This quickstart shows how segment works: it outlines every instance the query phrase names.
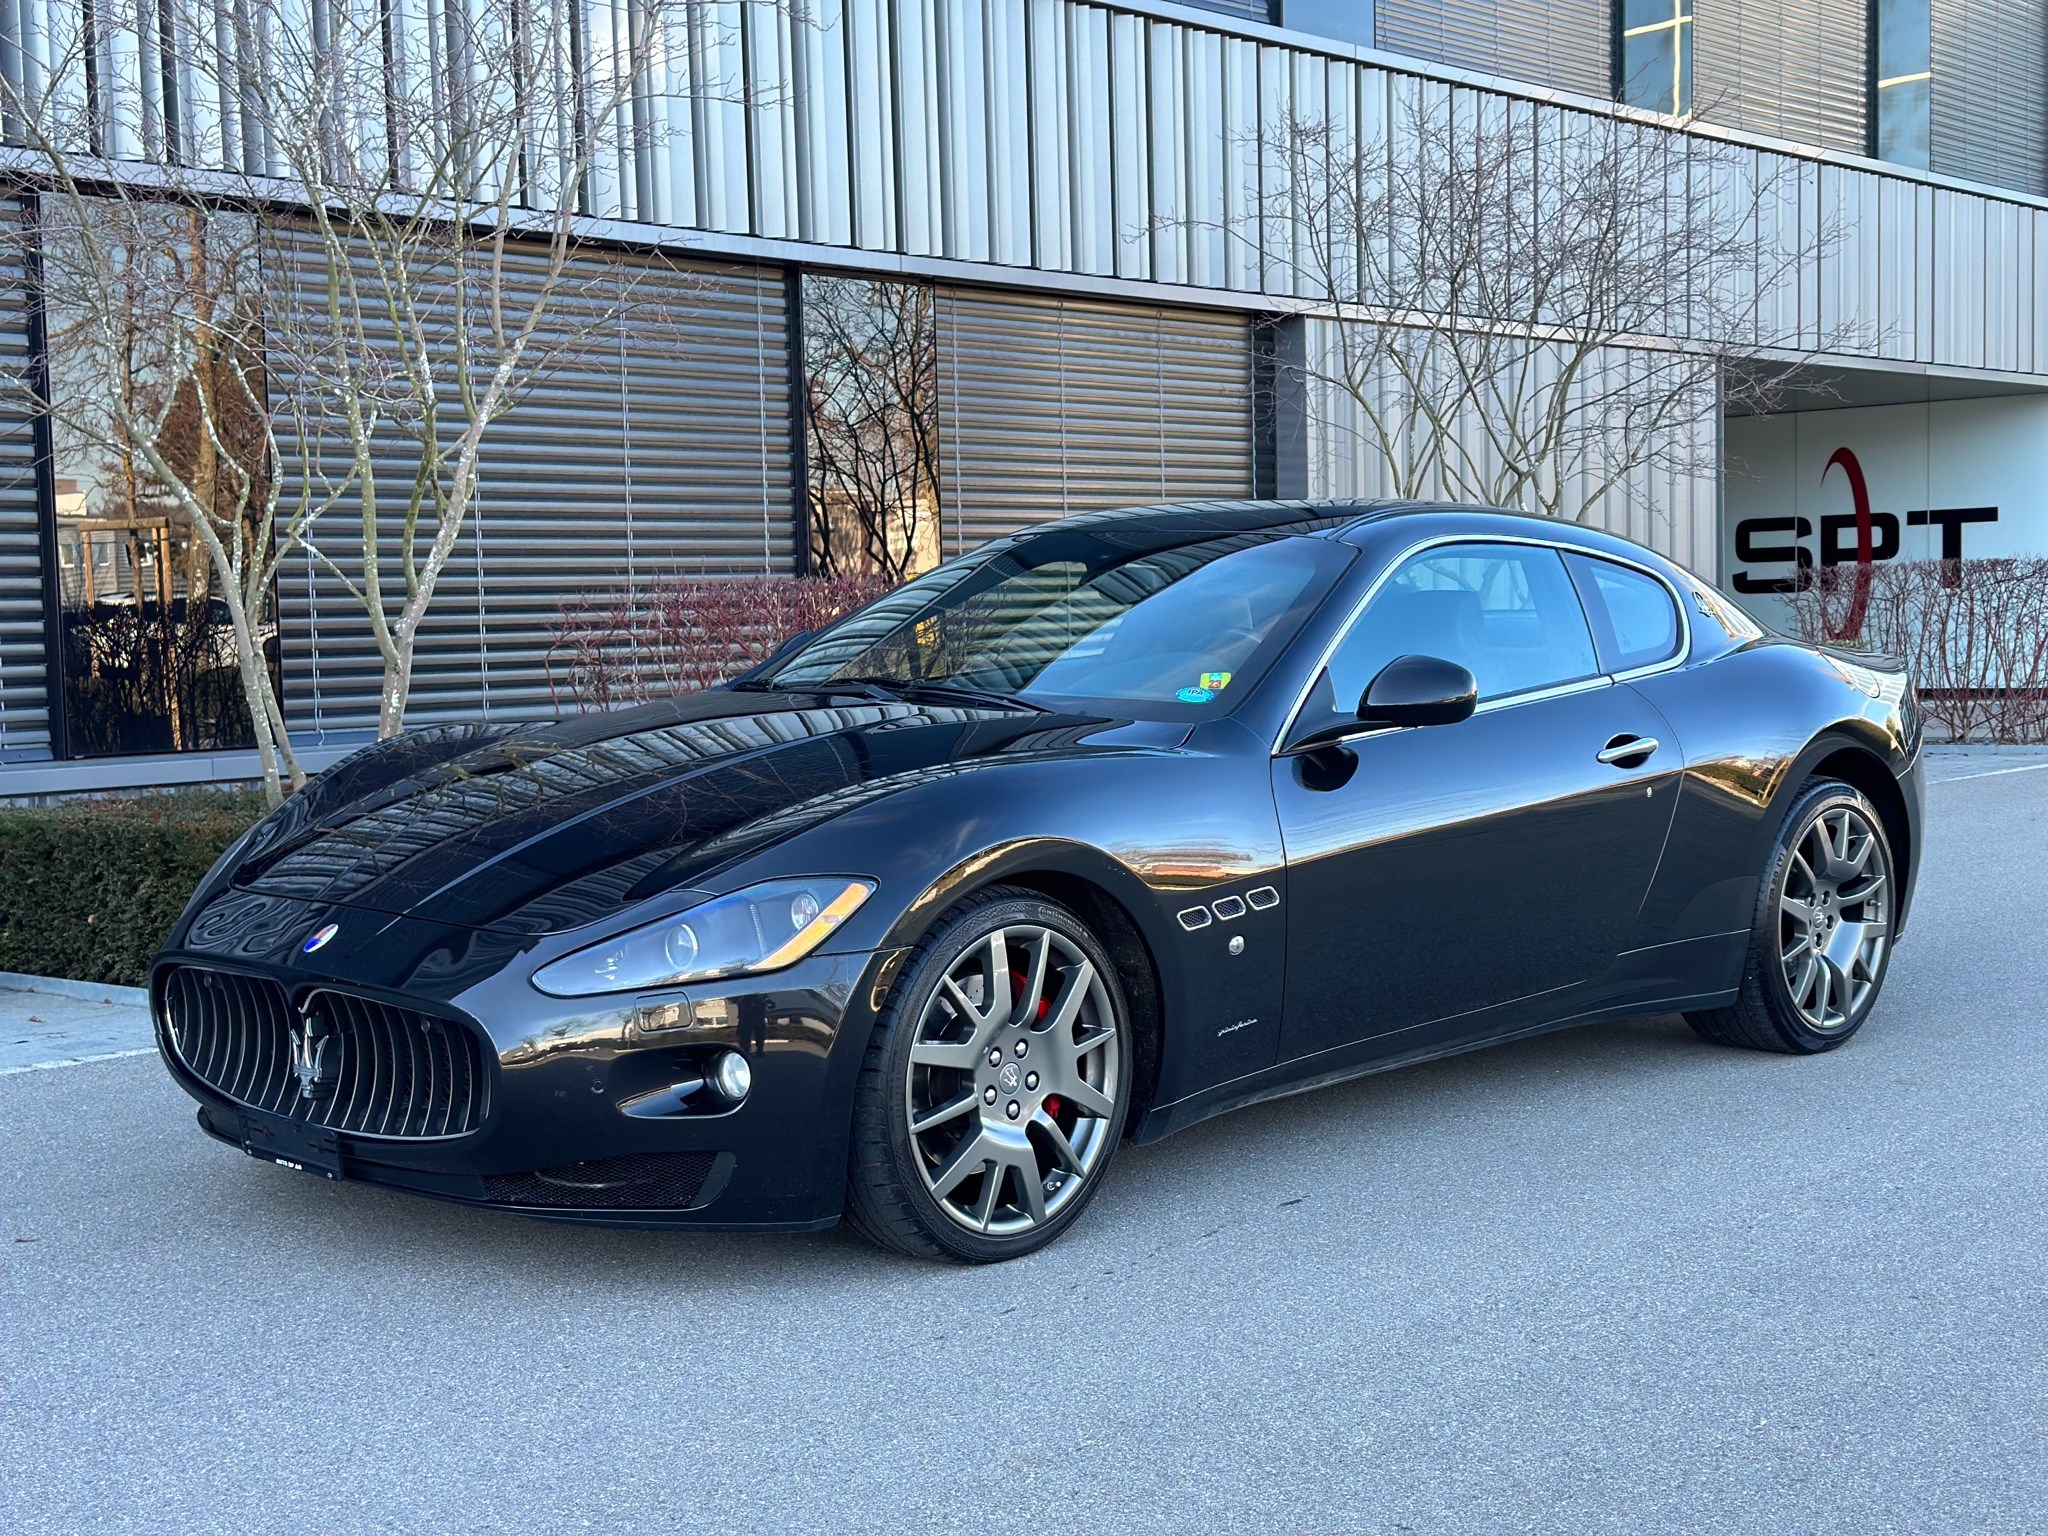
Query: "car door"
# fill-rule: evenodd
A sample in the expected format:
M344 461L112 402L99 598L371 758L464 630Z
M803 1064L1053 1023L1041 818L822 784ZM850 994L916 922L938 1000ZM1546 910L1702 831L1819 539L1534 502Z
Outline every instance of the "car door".
M1675 797L1680 754L1663 719L1639 693L1605 675L1584 607L1558 549L1535 543L1464 541L1414 552L1382 583L1315 679L1288 739L1350 714L1370 679L1397 654L1437 655L1471 669L1480 689L1475 714L1456 724L1372 731L1333 749L1274 757L1273 782L1290 878L1283 1060L1383 1037L1390 1055L1506 1027L1609 966L1653 878Z

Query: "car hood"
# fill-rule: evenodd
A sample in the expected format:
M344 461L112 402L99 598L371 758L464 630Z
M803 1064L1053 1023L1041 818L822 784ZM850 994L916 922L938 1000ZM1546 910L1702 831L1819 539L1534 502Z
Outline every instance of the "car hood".
M998 759L1176 745L1187 728L1030 711L711 691L627 711L521 727L443 727L399 737L337 765L257 829L230 875L235 889L307 903L352 907L533 936L583 926L669 889L691 886L736 860L866 801Z

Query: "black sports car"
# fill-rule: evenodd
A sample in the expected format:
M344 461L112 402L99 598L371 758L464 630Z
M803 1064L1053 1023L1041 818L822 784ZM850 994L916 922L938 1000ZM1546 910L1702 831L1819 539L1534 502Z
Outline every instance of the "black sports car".
M1900 670L1765 634L1699 578L1633 543L1572 525L1455 506L1227 502L1072 517L989 545L796 642L737 683L640 709L539 724L424 729L364 750L325 773L219 860L178 924L152 978L163 1055L212 1135L282 1165L533 1215L635 1225L817 1229L841 1219L907 1252L972 1262L1030 1252L1076 1219L1126 1137L1146 1143L1230 1107L1589 1019L1680 1010L1711 1040L1797 1054L1836 1047L1867 1020L1907 914L1922 826L1918 716Z

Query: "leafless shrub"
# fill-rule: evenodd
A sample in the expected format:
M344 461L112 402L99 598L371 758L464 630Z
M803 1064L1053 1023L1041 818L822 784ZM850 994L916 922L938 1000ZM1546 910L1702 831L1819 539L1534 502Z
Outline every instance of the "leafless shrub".
M1847 645L1895 657L1909 666L1930 734L1947 740L2004 743L2048 743L2048 559L1992 558L1954 561L1903 561L1826 567L1787 600L1797 634L1814 642Z
M637 588L589 594L566 605L554 626L548 664L551 690L559 704L566 697L582 710L605 710L710 687L755 666L793 636L816 629L889 590L895 583L881 576L789 578L685 578L677 575Z

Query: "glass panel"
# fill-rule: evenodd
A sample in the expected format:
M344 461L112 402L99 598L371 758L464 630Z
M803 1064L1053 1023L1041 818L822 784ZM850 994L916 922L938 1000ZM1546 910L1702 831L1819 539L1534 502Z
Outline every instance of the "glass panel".
M1106 536L1075 531L1049 534L954 562L867 607L800 650L769 679L779 689L858 679L950 684L1065 705L1080 701L1151 719L1227 712L1264 672L1353 553L1329 541L1256 533L1135 547L1141 535Z
M807 502L812 570L821 575L878 575L898 580L929 569L938 561L941 521L935 300L930 286L806 274L803 278L801 323L806 395Z
M1692 0L1619 0L1616 98L1630 106L1667 115L1683 115L1691 110L1692 70Z
M1931 98L1931 21L1929 0L1876 0L1874 50L1873 153L1880 159L1925 169L1929 166Z
M166 204L103 203L80 210L53 198L46 203L41 227L65 746L73 756L211 750L251 746L253 736L219 571L192 519L195 507L227 548L252 548L262 528L270 484L255 226L245 219ZM275 619L266 612L255 626L274 676L277 664Z
M1624 671L1668 660L1679 648L1680 634L1677 611L1668 590L1658 581L1642 573L1602 560L1573 556L1571 566L1585 578L1581 585L1598 634L1599 648L1607 671Z
M1371 681L1395 657L1406 654L1433 656L1463 664L1476 678L1482 701L1594 676L1599 671L1586 618L1559 556L1551 549L1503 545L1458 545L1432 551L1411 559L1379 592L1339 647L1315 688L1300 727L1310 729L1351 717Z
M1373 45L1373 6L1370 0L1276 0L1272 18L1275 24L1291 29L1369 46ZM1237 9L1226 4L1216 7Z

